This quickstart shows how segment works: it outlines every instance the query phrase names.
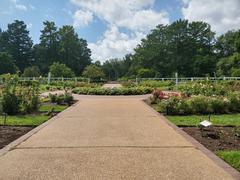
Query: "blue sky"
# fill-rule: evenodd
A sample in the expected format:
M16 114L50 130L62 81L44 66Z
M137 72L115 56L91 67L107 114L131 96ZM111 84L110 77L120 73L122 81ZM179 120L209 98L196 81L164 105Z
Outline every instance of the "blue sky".
M133 52L134 48L147 33L158 24L168 24L180 18L188 19L191 21L198 20L202 20L211 24L214 31L218 34L223 33L230 29L238 29L240 26L240 0L149 0L0 0L0 28L5 30L8 23L12 22L16 19L23 20L27 24L31 36L35 43L39 42L40 31L42 28L42 22L46 20L54 21L58 27L68 24L74 26L79 36L87 40L92 51L92 59L104 61L109 58L122 57L126 54Z

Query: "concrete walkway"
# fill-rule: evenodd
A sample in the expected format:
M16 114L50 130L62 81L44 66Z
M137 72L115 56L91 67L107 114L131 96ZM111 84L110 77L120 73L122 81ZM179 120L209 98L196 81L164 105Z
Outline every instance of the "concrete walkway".
M231 175L217 164L200 150L198 146L190 142L182 135L178 132L161 117L140 100L145 96L131 97L81 96L77 96L80 101L75 105L69 108L36 130L30 133L23 138L13 143L18 145L10 151L0 153L0 179L52 179L115 179L179 179L211 179L221 180L234 179ZM226 165L230 171L237 173Z
M108 84L109 83L103 85L104 88L119 88L123 86L120 84L115 83L117 84L112 84L110 83Z

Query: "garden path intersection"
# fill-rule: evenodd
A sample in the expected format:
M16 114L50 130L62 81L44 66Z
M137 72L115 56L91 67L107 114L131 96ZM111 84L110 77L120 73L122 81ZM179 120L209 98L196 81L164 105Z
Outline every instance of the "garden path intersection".
M147 96L85 96L75 95L75 98L80 99L77 103L47 122L18 140L14 142L0 152L0 179L79 179L190 179L214 179L219 180L236 179L240 177L238 173L189 137L171 124L162 116L158 114L142 101Z

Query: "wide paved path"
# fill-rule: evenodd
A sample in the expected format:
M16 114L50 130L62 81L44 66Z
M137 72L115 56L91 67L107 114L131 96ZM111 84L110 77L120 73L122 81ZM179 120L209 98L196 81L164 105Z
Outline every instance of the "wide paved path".
M49 179L105 179L137 179L192 179L211 179L222 180L232 179L232 176L220 167L170 126L165 121L162 117L158 115L137 97L129 97L77 96L80 100L77 104L66 110L50 121L42 128L10 151L0 156L0 179L40 179L44 180Z

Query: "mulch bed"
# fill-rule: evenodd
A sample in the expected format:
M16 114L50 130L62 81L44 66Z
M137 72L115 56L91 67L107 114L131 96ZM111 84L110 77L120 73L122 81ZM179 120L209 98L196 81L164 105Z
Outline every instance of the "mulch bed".
M225 150L240 150L240 128L232 127L218 127L214 126L216 127L212 127L209 129L201 130L200 128L196 127L179 127L182 129L187 133L198 141L202 144L207 148L212 151Z
M28 127L24 126L0 126L0 149L4 147L16 139L25 134L34 128L35 127L27 126Z

